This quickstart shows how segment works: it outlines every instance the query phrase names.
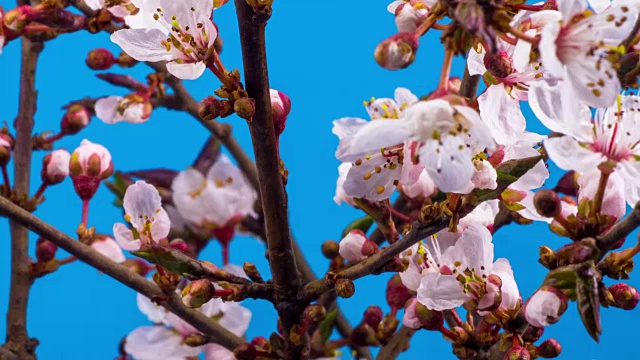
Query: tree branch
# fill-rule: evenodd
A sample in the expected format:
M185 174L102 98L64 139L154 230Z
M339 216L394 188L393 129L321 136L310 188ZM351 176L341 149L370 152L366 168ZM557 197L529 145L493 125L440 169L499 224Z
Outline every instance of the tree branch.
M167 296L152 282L122 266L101 254L89 246L77 241L23 209L14 204L5 198L0 197L0 212L17 223L22 225L39 235L47 239L77 258L129 287L150 299L159 301L161 305L187 322L206 335L212 337L219 344L232 350L246 341L230 332L202 313L185 307L177 295Z
M403 325L393 336L389 342L384 346L380 350L376 359L379 360L388 360L395 359L402 352L407 350L409 346L410 341L416 330L410 328Z
M34 351L38 340L32 340L28 337L27 328L27 305L30 288L33 280L31 276L31 260L28 253L29 247L29 231L16 222L10 219L11 243L11 282L7 320L7 335L5 348L14 352L21 359L35 359ZM39 55L43 48L43 42L33 42L23 37L22 42L22 57L20 81L19 112L14 124L16 131L16 138L14 150L14 190L17 200L20 201L29 197L32 144L32 136L37 99L37 92L35 88L35 74Z
M235 0L236 9L239 25L244 68L245 85L250 98L255 99L255 114L249 123L260 187L260 194L264 216L270 267L275 287L276 307L282 322L284 336L287 341L291 326L300 322L301 308L296 300L301 281L294 255L288 219L288 203L280 168L280 161L272 116L268 74L265 36L266 24L269 16L256 13L244 0ZM288 345L288 356L293 359L299 358L301 349Z
M608 232L601 236L597 237L597 244L603 255L610 250L614 248L616 244L626 237L637 228L640 227L640 201L634 207L627 217L612 227Z

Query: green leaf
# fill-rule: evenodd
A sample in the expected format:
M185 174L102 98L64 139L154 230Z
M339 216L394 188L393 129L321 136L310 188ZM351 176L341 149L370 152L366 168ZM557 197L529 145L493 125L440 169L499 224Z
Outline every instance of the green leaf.
M544 285L550 285L558 289L569 290L575 289L578 275L577 274L577 265L568 265L553 270L548 273L544 281Z
M211 271L205 268L203 264L189 255L179 250L163 246L153 245L148 249L142 251L130 252L134 255L142 258L150 262L163 267L173 273L184 275L190 275L198 277L206 277L210 275Z
M337 309L334 309L328 312L326 317L319 325L319 330L322 337L325 342L328 340L331 335L333 327L333 324L337 314Z
M595 267L594 263L592 262L581 265L577 273L576 291L578 302L578 310L584 325L587 331L593 339L597 342L599 341L599 336L602 332L600 313L599 286L599 281L600 275Z
M360 230L366 233L370 228L374 222L373 218L367 215L363 217L358 219L357 219L352 222L343 230L342 235L343 239L351 230Z
M473 192L477 198L478 202L482 202L486 200L494 199L499 197L503 191L534 167L538 162L542 160L542 156L535 156L521 159L505 161L496 168L498 185L496 189L492 190L477 190Z

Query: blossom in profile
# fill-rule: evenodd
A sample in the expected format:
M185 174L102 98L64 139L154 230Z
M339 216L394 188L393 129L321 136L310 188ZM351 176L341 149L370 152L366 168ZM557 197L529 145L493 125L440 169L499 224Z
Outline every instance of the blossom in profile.
M157 243L168 235L170 230L170 221L167 213L162 207L160 195L155 187L143 181L140 180L127 188L123 201L123 205L125 212L125 219L131 228L122 223L116 223L113 228L114 237L118 243L123 249L133 251L150 246L154 243Z
M438 2L435 0L396 0L388 5L387 10L391 13L395 15L395 21L399 32L414 32L429 13L430 9Z
M93 143L85 138L81 143L79 147L75 149L71 155L69 163L69 172L72 179L77 194L84 200L92 198L98 188L101 181L106 179L112 175L114 170L111 155L108 149L101 145Z
M548 326L557 322L568 306L568 300L565 294L553 287L544 285L530 297L524 307L524 313L525 317L530 324L537 327L543 327Z
M209 0L187 0L183 1L165 0L156 0L139 4L140 11L135 22L127 22L130 28L118 30L111 35L111 40L122 48L128 55L139 61L167 61L167 69L169 73L181 79L193 80L201 76L205 70L213 54L213 45L217 35L217 30L211 19L213 8L213 2Z
M146 122L149 118L153 109L152 105L145 94L134 93L124 97L118 96L111 96L99 99L95 105L95 109L96 115L99 119L108 124L114 124L122 121L134 124L138 124Z
M66 149L60 149L52 151L43 158L43 167L41 173L41 177L44 184L51 185L58 184L64 180L69 174L69 164L71 155Z

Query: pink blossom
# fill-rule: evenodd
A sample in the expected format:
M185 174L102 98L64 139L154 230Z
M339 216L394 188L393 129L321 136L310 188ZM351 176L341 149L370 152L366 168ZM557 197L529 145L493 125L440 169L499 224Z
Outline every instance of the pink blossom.
M114 239L108 236L96 236L94 240L91 244L92 248L115 262L120 263L124 262L126 259L123 253L122 249Z

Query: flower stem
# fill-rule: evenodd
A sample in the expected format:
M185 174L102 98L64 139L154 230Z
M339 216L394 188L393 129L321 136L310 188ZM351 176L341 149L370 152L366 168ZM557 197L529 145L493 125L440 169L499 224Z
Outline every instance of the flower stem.
M222 251L223 265L228 265L230 262L230 258L229 243L227 242L221 242L222 246Z
M7 198L10 194L11 190L10 180L8 172L7 167L5 164L3 167L2 165L2 173L4 184L3 188L4 192L4 194Z
M73 262L77 260L78 260L74 255L67 257L60 260L58 260L58 265L65 265Z
M49 137L45 139L45 143L51 144L52 143L63 138L65 134L61 132L58 133Z
M82 202L82 224L86 227L84 228L88 227L88 221L89 205L90 199L83 199Z
M604 197L604 195L607 184L610 174L610 172L606 171L601 171L600 180L599 178L598 188L594 199L594 203L593 214L597 214L600 213Z
M48 186L49 185L43 182L38 189L33 198L36 200L40 199L43 195L44 192L47 188Z
M392 206L388 206L388 208L392 215L393 215L400 220L407 223L411 223L412 220L409 217L397 210Z
M446 50L445 57L441 73L440 80L438 88L447 91L449 90L449 80L453 58L454 54L452 50Z

